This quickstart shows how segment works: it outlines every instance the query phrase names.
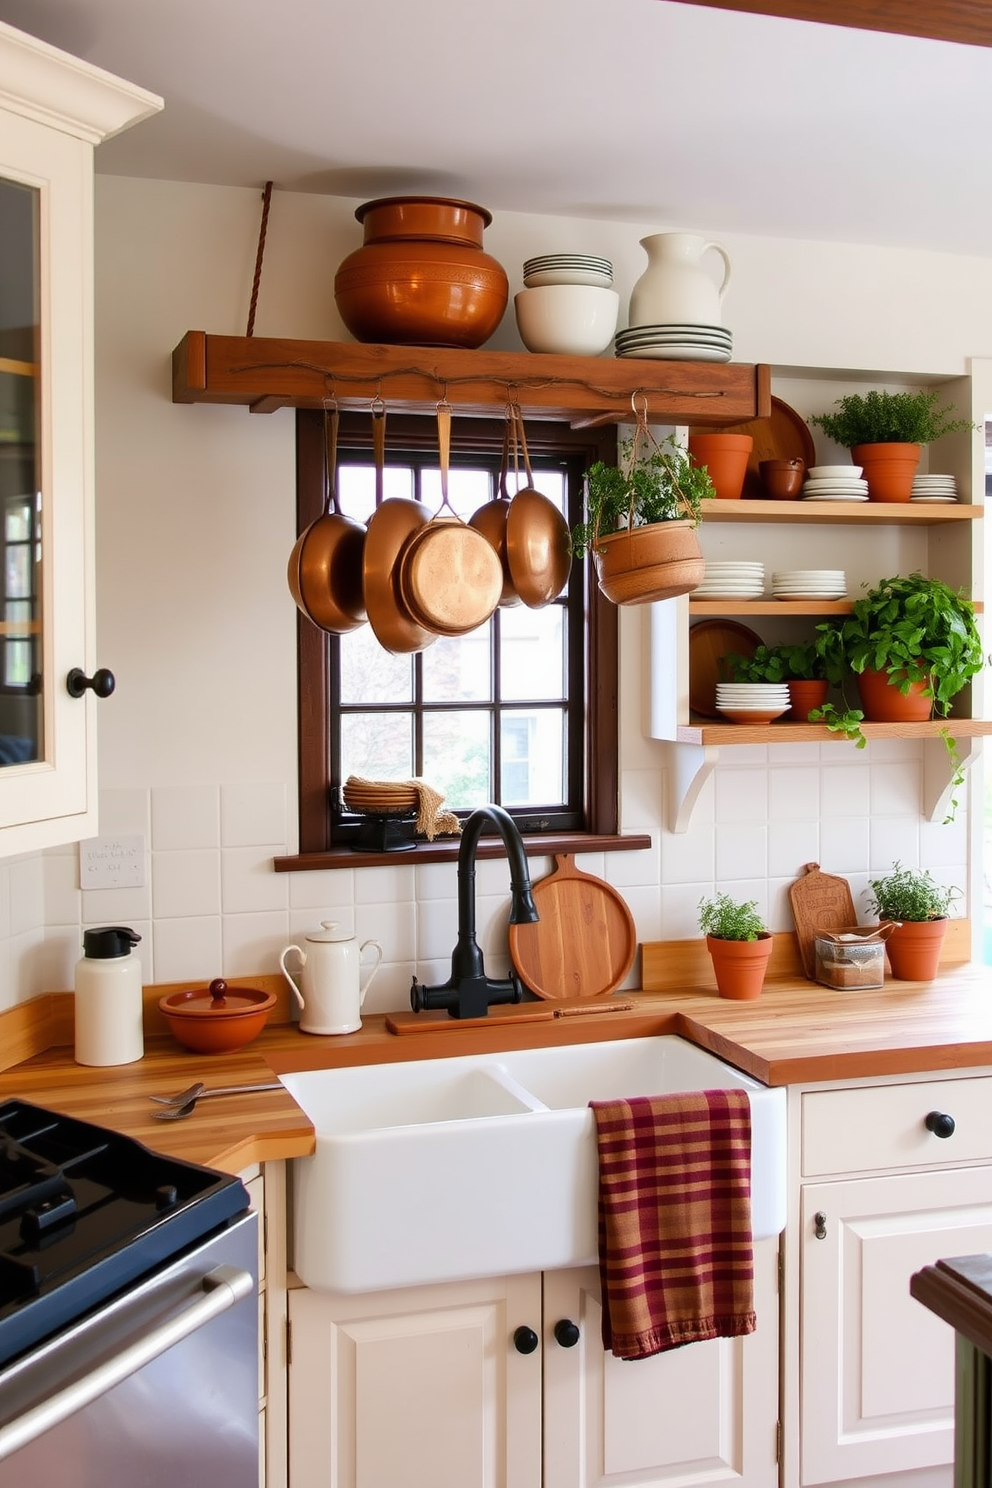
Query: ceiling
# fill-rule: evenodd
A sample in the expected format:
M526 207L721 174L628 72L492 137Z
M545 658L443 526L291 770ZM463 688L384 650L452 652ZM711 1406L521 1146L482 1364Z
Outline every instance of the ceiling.
M115 174L303 191L362 199L410 191L469 197L492 209L613 220L689 229L907 246L992 257L992 48L729 10L663 0L370 0L83 0L0 0L0 19L164 96L165 112L98 148L97 169ZM912 1L912 14L958 11L956 0ZM839 10L872 15L907 4L858 1Z

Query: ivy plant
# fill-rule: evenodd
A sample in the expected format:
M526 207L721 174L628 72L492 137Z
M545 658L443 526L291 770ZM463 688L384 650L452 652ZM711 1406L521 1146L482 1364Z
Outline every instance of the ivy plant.
M597 538L625 528L675 520L690 520L694 526L700 521L702 499L712 498L715 492L707 470L691 463L687 451L673 434L661 440L638 438L636 433L619 443L619 463L615 466L598 461L587 472L586 519L571 530L572 553L578 558L595 545Z

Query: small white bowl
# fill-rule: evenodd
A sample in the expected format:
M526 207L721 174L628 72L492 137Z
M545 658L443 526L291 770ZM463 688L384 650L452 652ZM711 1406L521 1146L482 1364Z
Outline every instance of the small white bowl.
M617 291L599 286L568 284L528 287L515 295L514 304L518 329L525 347L532 352L584 356L600 355L611 346L619 311L619 295Z
M847 465L827 465L808 467L806 474L807 478L815 479L842 479L857 478L862 475L862 467L849 464Z

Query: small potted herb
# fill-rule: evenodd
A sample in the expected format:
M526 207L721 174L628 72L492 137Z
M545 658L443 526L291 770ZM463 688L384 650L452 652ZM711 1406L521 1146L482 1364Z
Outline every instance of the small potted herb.
M887 941L887 951L893 974L902 980L929 981L936 975L950 907L962 894L958 888L942 885L935 881L928 870L915 870L904 867L896 860L889 873L870 881L872 896L867 907L883 922L890 922L894 927Z
M726 671L733 682L785 683L789 689L792 720L807 721L811 710L825 704L829 685L827 678L826 660L815 640L771 647L758 645L750 657L731 653L723 658Z
M720 997L737 1000L751 1000L760 996L773 943L773 938L757 911L757 901L736 901L723 891L711 897L702 899L699 904L699 925L704 934L713 965Z
M691 464L688 453L673 434L656 441L646 424L639 422L631 438L620 441L618 465L595 462L587 473L586 519L571 530L572 554L578 558L591 551L601 591L616 604L640 604L689 592L703 579L705 566L695 529L700 519L702 499L714 496L708 472Z
M830 440L850 449L854 463L863 467L870 499L902 502L911 498L913 477L919 462L921 447L949 433L973 428L970 419L948 417L955 412L952 405L938 406L938 393L934 390L900 391L872 390L864 394L849 394L836 401L837 412L811 416L809 422L821 428Z

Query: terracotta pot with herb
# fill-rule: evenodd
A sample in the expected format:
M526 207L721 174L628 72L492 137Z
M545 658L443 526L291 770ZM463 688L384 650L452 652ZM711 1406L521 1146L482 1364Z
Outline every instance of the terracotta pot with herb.
M869 882L873 896L869 903L869 910L877 915L880 923L890 922L895 926L887 941L887 953L893 975L903 981L929 981L936 977L951 904L960 896L961 890L937 883L928 870L911 870L896 861L888 874Z
M766 929L757 911L757 901L735 901L727 894L722 892L699 903L699 925L706 937L707 948L710 954L720 997L736 1000L752 1000L760 997L774 938Z

